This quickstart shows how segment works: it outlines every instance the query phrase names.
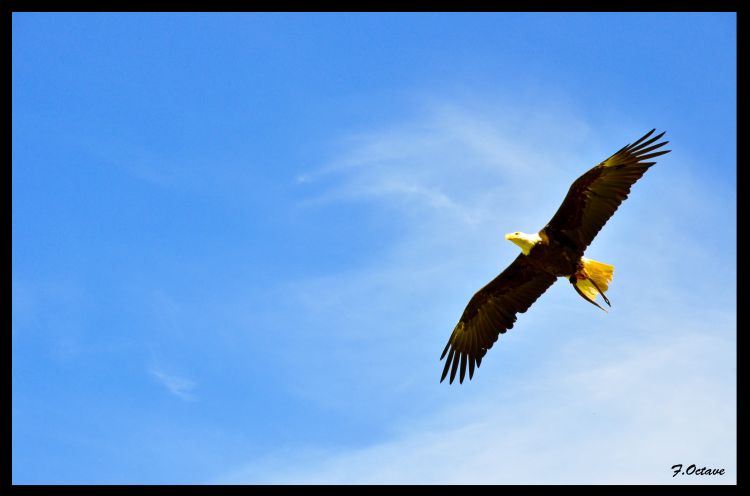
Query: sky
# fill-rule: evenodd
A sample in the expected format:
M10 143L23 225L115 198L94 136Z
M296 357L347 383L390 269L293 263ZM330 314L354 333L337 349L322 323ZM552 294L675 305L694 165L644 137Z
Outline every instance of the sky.
M736 484L736 15L732 13L171 14L13 13L12 29L12 479L14 484ZM577 176L653 128L665 132L672 152L659 158L590 246L585 256L616 266L608 314L581 300L565 280L554 284L489 351L471 382L440 384L440 353L470 297L518 256L504 233L542 229ZM724 475L672 474L676 465L724 469Z

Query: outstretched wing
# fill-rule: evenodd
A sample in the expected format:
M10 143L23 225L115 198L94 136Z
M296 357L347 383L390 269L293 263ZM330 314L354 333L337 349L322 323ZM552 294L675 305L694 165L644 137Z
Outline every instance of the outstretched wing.
M517 313L526 311L537 298L547 290L555 281L557 277L533 267L529 262L526 255L521 254L502 273L480 290L472 297L453 331L441 356L441 361L448 353L441 379L441 383L451 369L450 384L454 380L460 361L460 382L463 382L468 361L470 380L473 376L475 366L479 367L482 358L498 338L500 334L513 327Z
M571 186L562 204L554 216L543 230L549 236L562 241L566 240L582 253L621 204L628 196L631 187L655 162L645 161L669 152L670 150L654 151L665 145L668 141L651 145L662 137L664 133L647 140L656 130L652 130L634 143L626 146L604 161L591 169L576 180Z

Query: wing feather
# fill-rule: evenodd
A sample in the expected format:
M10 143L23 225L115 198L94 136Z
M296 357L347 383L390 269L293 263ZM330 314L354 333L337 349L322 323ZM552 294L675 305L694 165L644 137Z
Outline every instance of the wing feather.
M452 333L441 355L441 360L448 354L441 378L441 382L445 379L450 369L450 383L454 381L456 374L460 369L459 380L462 384L465 377L467 362L469 369L469 379L473 378L474 370L480 366L482 358L497 340L499 335L513 327L517 313L525 312L537 298L547 290L555 281L556 277L535 267L529 263L526 255L521 254L500 274L472 297Z
M543 231L549 236L567 242L583 252L629 194L632 186L655 162L644 161L667 153L671 150L654 151L668 143L668 140L653 144L664 136L663 132L647 140L656 130L652 130L637 141L624 147L607 159L580 176L571 186L563 202Z

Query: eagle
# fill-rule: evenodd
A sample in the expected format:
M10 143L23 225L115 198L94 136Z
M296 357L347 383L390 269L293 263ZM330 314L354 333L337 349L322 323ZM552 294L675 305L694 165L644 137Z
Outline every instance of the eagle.
M459 383L463 382L468 367L469 379L500 335L513 327L517 313L523 313L560 277L565 277L582 298L605 311L596 301L598 294L609 307L611 303L605 294L613 276L614 266L595 261L583 256L586 249L628 195L632 187L655 162L649 160L672 150L658 150L669 142L657 142L665 133L652 137L653 129L633 143L625 146L575 180L557 211L546 226L535 234L516 232L506 234L505 238L520 247L521 253L505 270L473 295L454 329L439 359L446 358L440 382L445 379L450 370L450 384L460 369Z

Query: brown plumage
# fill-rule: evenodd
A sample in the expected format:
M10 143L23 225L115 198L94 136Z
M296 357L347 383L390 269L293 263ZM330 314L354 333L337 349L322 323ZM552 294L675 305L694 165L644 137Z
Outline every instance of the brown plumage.
M651 131L634 143L624 147L610 157L581 176L574 182L559 209L544 229L549 236L567 237L583 252L628 195L631 187L656 162L643 162L650 159L667 153L671 150L653 151L669 143L666 141L651 145L663 136L664 132L644 142L655 130Z
M578 178L571 186L563 202L548 224L536 236L528 236L517 243L525 250L502 273L481 289L471 298L442 353L441 360L447 356L441 378L441 383L450 371L451 384L459 370L459 381L463 383L468 365L470 379L484 356L501 334L513 327L517 313L525 312L559 277L568 277L578 293L588 301L599 306L575 285L587 279L605 299L606 282L588 276L586 269L593 273L594 269L609 268L610 279L613 267L583 258L584 251L629 193L632 185L656 162L646 162L671 150L654 151L669 142L655 143L664 133L648 139L653 134L652 130L635 142L626 146Z

